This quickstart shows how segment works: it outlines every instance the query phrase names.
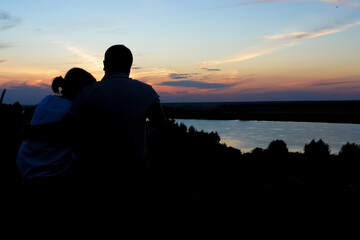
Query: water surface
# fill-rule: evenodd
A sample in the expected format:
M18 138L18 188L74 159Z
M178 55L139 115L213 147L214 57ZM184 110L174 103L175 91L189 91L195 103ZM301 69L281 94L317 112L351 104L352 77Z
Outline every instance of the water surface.
M310 143L312 139L318 140L321 139L328 144L332 153L338 153L342 146L348 142L360 144L360 124L317 123L299 122L255 121L223 120L205 120L183 119L176 119L176 122L183 123L188 127L193 126L198 130L203 130L207 132L216 131L221 138L222 143L239 149L243 152L249 152L256 147L267 148L270 142L277 139L284 140L290 152L303 152L305 144Z

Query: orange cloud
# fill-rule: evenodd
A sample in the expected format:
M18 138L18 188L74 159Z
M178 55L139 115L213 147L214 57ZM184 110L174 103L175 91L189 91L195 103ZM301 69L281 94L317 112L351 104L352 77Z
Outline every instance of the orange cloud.
M29 68L11 68L9 67L1 71L0 82L0 87L6 87L17 86L21 85L38 86L40 87L46 85L50 85L54 77L64 74L56 70Z

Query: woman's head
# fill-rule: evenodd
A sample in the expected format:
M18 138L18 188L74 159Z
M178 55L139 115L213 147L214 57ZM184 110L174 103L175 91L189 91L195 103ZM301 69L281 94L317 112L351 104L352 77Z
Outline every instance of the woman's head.
M59 77L54 78L53 82L52 83L52 90L56 93L61 93L63 97L73 100L81 90L85 86L96 82L96 79L89 73L83 69L81 68L72 68L66 73L65 78Z

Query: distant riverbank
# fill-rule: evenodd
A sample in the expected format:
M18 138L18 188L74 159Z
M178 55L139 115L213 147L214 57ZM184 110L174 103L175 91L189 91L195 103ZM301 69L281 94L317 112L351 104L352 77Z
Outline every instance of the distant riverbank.
M344 123L360 123L360 101L282 101L276 102L205 102L183 103L163 103L163 107L166 117L180 119L197 119L220 120L252 120L275 121L311 122Z

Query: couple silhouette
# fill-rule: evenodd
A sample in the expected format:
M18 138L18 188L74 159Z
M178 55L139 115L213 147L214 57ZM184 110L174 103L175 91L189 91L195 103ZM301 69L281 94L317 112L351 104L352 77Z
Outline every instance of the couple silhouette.
M131 52L125 45L114 45L106 50L103 63L105 74L101 81L97 81L90 73L80 68L71 68L64 77L56 77L52 83L52 89L57 95L46 96L37 106L30 125L24 131L25 138L18 152L17 166L23 180L24 196L23 206L25 221L31 222L34 217L42 223L47 223L50 218L60 224L78 221L84 225L91 224L110 226L115 223L126 230L145 221L147 194L146 186L147 168L147 139L150 132L160 140L166 131L166 120L160 104L160 97L151 86L140 81L129 78L133 57ZM151 124L152 130L146 128Z

